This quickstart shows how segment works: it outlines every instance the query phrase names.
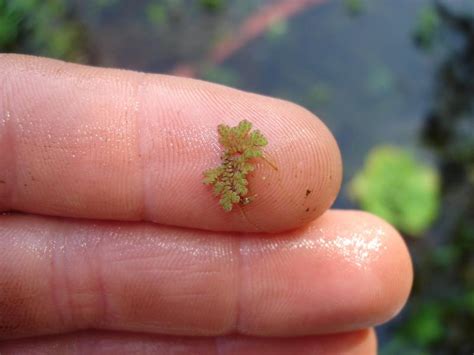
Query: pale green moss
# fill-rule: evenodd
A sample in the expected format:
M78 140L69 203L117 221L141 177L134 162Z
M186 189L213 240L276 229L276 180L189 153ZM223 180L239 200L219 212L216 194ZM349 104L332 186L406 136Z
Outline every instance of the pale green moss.
M235 204L244 205L250 203L252 198L246 195L249 193L247 175L255 169L252 160L256 158L263 158L263 153L262 149L266 146L268 142L261 132L257 130L252 131L252 123L246 120L242 120L236 127L232 127L222 124L218 126L219 142L223 146L224 150L221 156L221 165L215 168L210 169L204 172L204 178L203 183L214 187L214 194L220 197L219 203L226 212L230 212Z

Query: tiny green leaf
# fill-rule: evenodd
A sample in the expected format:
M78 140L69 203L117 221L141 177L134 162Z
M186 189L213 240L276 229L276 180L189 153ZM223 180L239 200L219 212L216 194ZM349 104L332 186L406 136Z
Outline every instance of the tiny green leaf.
M246 120L242 120L237 126L233 127L221 124L217 128L219 136L219 143L223 146L224 150L221 156L221 166L204 171L204 176L203 183L207 185L213 185L213 190L215 195L220 197L219 203L226 212L232 211L234 204L247 205L253 198L246 196L249 193L247 175L255 169L252 159L256 158L263 157L263 153L262 149L268 144L267 140L260 131L256 130L252 131L252 123Z

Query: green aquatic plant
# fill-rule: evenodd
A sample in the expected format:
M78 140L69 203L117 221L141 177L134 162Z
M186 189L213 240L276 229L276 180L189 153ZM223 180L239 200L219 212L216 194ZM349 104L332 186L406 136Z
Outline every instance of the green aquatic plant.
M411 317L407 322L405 331L415 343L425 349L428 345L433 344L442 339L445 329L443 323L443 307L438 302L432 301L434 302L428 302L417 305Z
M84 61L86 53L86 47L84 33L82 26L76 19L70 3L65 0L0 0L0 51L35 54L67 60L78 61Z
M4 0L0 0L0 49L4 49L8 48L14 44L17 39L19 30L19 24L21 21L21 17L19 13L10 8Z
M283 20L279 20L269 26L266 32L266 38L271 41L276 41L281 40L284 36L288 34L289 27L288 22L289 21Z
M349 13L351 15L359 15L365 11L366 5L364 0L344 0L344 5L346 9Z
M372 65L367 78L367 85L366 83L367 91L372 95L381 95L386 94L393 90L395 86L395 77L392 70L387 66L379 64Z
M441 25L441 21L438 12L434 6L425 6L421 11L418 16L417 20L416 27L413 33L413 38L417 45L424 49L430 49L433 45L435 41L437 33L439 32Z
M228 86L237 87L241 85L238 74L234 70L221 66L205 64L202 68L200 73L200 77L204 80Z
M326 105L331 102L333 92L332 88L328 84L324 82L318 82L310 87L305 98L308 106L312 107L317 108L321 106Z
M158 27L162 26L166 22L167 16L168 16L166 7L162 4L151 2L153 3L149 3L146 7L146 15L149 22L155 26Z
M232 127L222 124L218 126L219 143L223 146L224 150L221 156L221 165L217 167L205 171L203 183L207 185L213 185L213 190L215 195L220 197L219 203L226 212L232 211L234 205L246 205L252 201L252 197L247 196L249 192L247 175L255 169L253 162L257 158L262 158L274 168L277 169L274 165L268 162L263 155L263 148L268 144L267 140L259 130L252 130L252 123L246 120L242 120L237 126Z
M202 7L207 10L210 11L216 11L222 9L224 5L224 1L222 0L201 0L200 2Z
M374 149L369 155L364 168L353 179L350 184L350 194L360 204L362 208L383 218L397 227L401 231L413 236L419 235L432 225L438 214L440 199L439 195L440 185L437 171L418 162L409 152L395 147L381 146Z

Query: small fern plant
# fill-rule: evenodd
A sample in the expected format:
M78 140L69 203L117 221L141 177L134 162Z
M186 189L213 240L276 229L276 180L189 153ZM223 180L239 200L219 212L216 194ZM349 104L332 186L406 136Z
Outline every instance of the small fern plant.
M207 185L212 185L214 194L220 198L219 202L225 212L229 212L233 210L234 205L242 206L251 202L253 198L248 196L249 191L247 175L255 169L253 160L257 158L262 158L275 169L277 168L267 160L265 158L263 154L263 148L268 144L267 140L259 130L252 130L252 123L246 120L242 120L237 126L232 127L222 124L218 126L219 143L223 146L224 150L221 156L221 165L217 167L205 171L203 183Z

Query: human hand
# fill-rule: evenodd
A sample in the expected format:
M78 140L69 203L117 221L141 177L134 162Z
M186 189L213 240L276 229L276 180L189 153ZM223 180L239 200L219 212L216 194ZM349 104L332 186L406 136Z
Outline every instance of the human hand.
M383 221L364 212L327 210L337 195L341 179L341 162L337 145L326 127L308 111L286 102L189 79L75 65L46 59L0 54L0 211L16 211L0 215L0 353L97 354L119 353L162 354L375 354L376 342L372 327L393 317L404 305L412 283L412 270L408 252L399 234ZM270 140L265 152L280 167L277 172L265 164L258 164L249 186L259 196L245 208L250 223L237 212L225 213L202 180L202 172L220 162L216 128L219 123L234 125L242 119L248 119Z

